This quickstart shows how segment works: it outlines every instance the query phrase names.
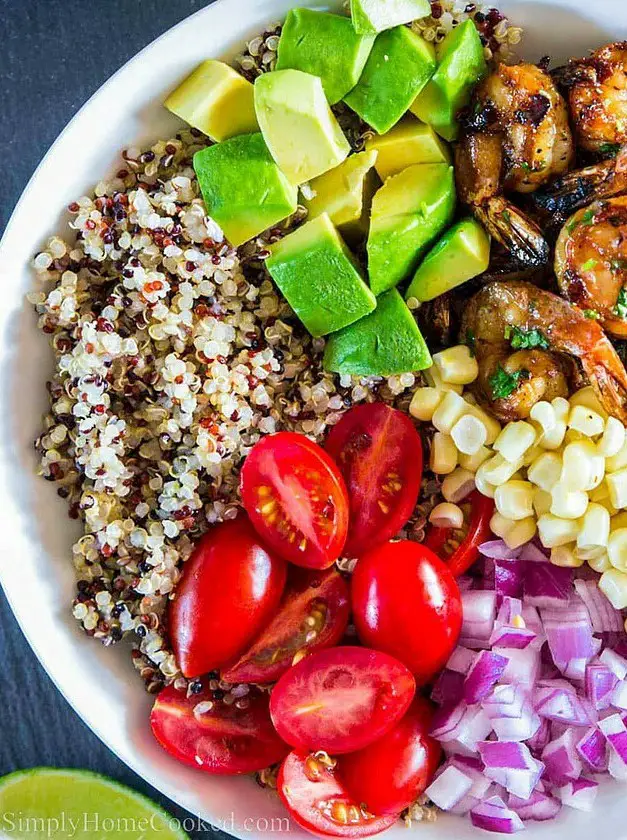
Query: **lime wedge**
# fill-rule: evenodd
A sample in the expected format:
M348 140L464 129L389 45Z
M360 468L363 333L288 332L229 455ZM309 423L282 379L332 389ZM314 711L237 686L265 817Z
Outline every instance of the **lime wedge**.
M188 840L188 836L173 817L147 798L105 777L86 771L46 768L37 768L16 772L0 779L0 837L18 838L23 840L118 840L157 837L161 840Z

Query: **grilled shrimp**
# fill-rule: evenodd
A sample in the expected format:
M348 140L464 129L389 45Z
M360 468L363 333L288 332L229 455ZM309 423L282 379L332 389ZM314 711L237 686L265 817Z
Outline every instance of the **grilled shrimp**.
M495 239L512 251L517 258L528 265L540 265L548 260L549 249L540 228L500 193L507 191L530 193L567 170L573 158L573 147L565 103L548 74L535 65L525 64L511 66L501 65L478 86L456 150L456 168L458 192Z
M472 342L479 366L479 376L474 384L475 394L500 420L525 419L536 401L567 395L575 381L580 385L580 370L593 387L606 410L623 422L627 422L627 373L613 346L597 321L589 319L575 306L554 294L522 281L492 282L480 289L468 303L462 318L461 339Z
M627 241L627 195L602 202L595 202L586 209L578 210L564 225L557 240L555 258L555 271L561 292L569 300L585 311L591 317L598 318L606 331L619 338L627 338Z

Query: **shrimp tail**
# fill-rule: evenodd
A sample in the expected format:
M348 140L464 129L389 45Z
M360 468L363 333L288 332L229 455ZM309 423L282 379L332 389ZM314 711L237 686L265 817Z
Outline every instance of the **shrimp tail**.
M576 210L589 204L593 201L610 198L627 192L627 172L618 162L619 155L624 155L627 150L626 145L615 159L606 160L579 170L575 170L557 179L547 187L536 192L531 198L534 205L550 214L558 214L565 219Z
M618 418L623 424L627 424L627 374L623 365L612 344L607 338L603 337L594 352L583 355L580 360L584 372L602 404L608 412Z
M511 252L518 262L531 268L541 266L547 263L549 259L549 246L540 228L517 207L502 196L494 196L474 206L473 210L478 219L485 227L491 236Z

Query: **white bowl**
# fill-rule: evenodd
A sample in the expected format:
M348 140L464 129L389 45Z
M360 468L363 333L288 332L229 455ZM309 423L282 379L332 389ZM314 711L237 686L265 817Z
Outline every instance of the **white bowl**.
M32 446L46 403L44 383L52 364L46 341L36 328L35 317L24 297L33 284L31 260L49 234L63 230L68 220L64 208L114 167L121 148L166 137L177 122L159 105L168 91L205 57L231 58L246 40L272 21L282 19L295 0L219 0L167 32L117 72L74 117L42 162L20 200L0 246L0 391L3 407L0 422L0 519L2 526L0 577L11 606L32 648L63 695L96 735L143 778L192 813L240 838L286 832L285 813L277 799L248 778L213 777L180 765L163 752L151 736L148 718L151 703L131 665L127 650L104 648L80 632L68 609L75 588L70 548L77 531L52 487L35 476L36 460ZM627 3L623 0L556 0L507 2L500 4L514 22L525 27L524 55L533 61L548 53L558 62L609 41L627 37ZM616 783L606 783L591 815L565 809L559 819L545 824L529 824L527 836L589 840L591 832L612 840L627 836L624 790ZM435 824L415 827L423 840L479 837L466 820L445 816ZM407 837L400 823L387 837ZM306 835L292 827L293 836ZM303 5L315 5L309 0L298 0Z

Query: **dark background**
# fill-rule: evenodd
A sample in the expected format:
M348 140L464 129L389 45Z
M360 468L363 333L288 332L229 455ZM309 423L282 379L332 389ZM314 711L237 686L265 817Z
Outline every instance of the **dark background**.
M0 235L4 230L13 208L42 156L71 117L114 71L157 36L188 15L208 4L208 0L29 0L0 0L0 170L2 185L0 192ZM0 589L0 662L3 670L0 685L0 774L40 765L87 768L103 773L131 786L158 801L180 820L187 814L164 798L121 763L86 727L55 688L28 647ZM198 832L191 835L196 838L212 836Z

